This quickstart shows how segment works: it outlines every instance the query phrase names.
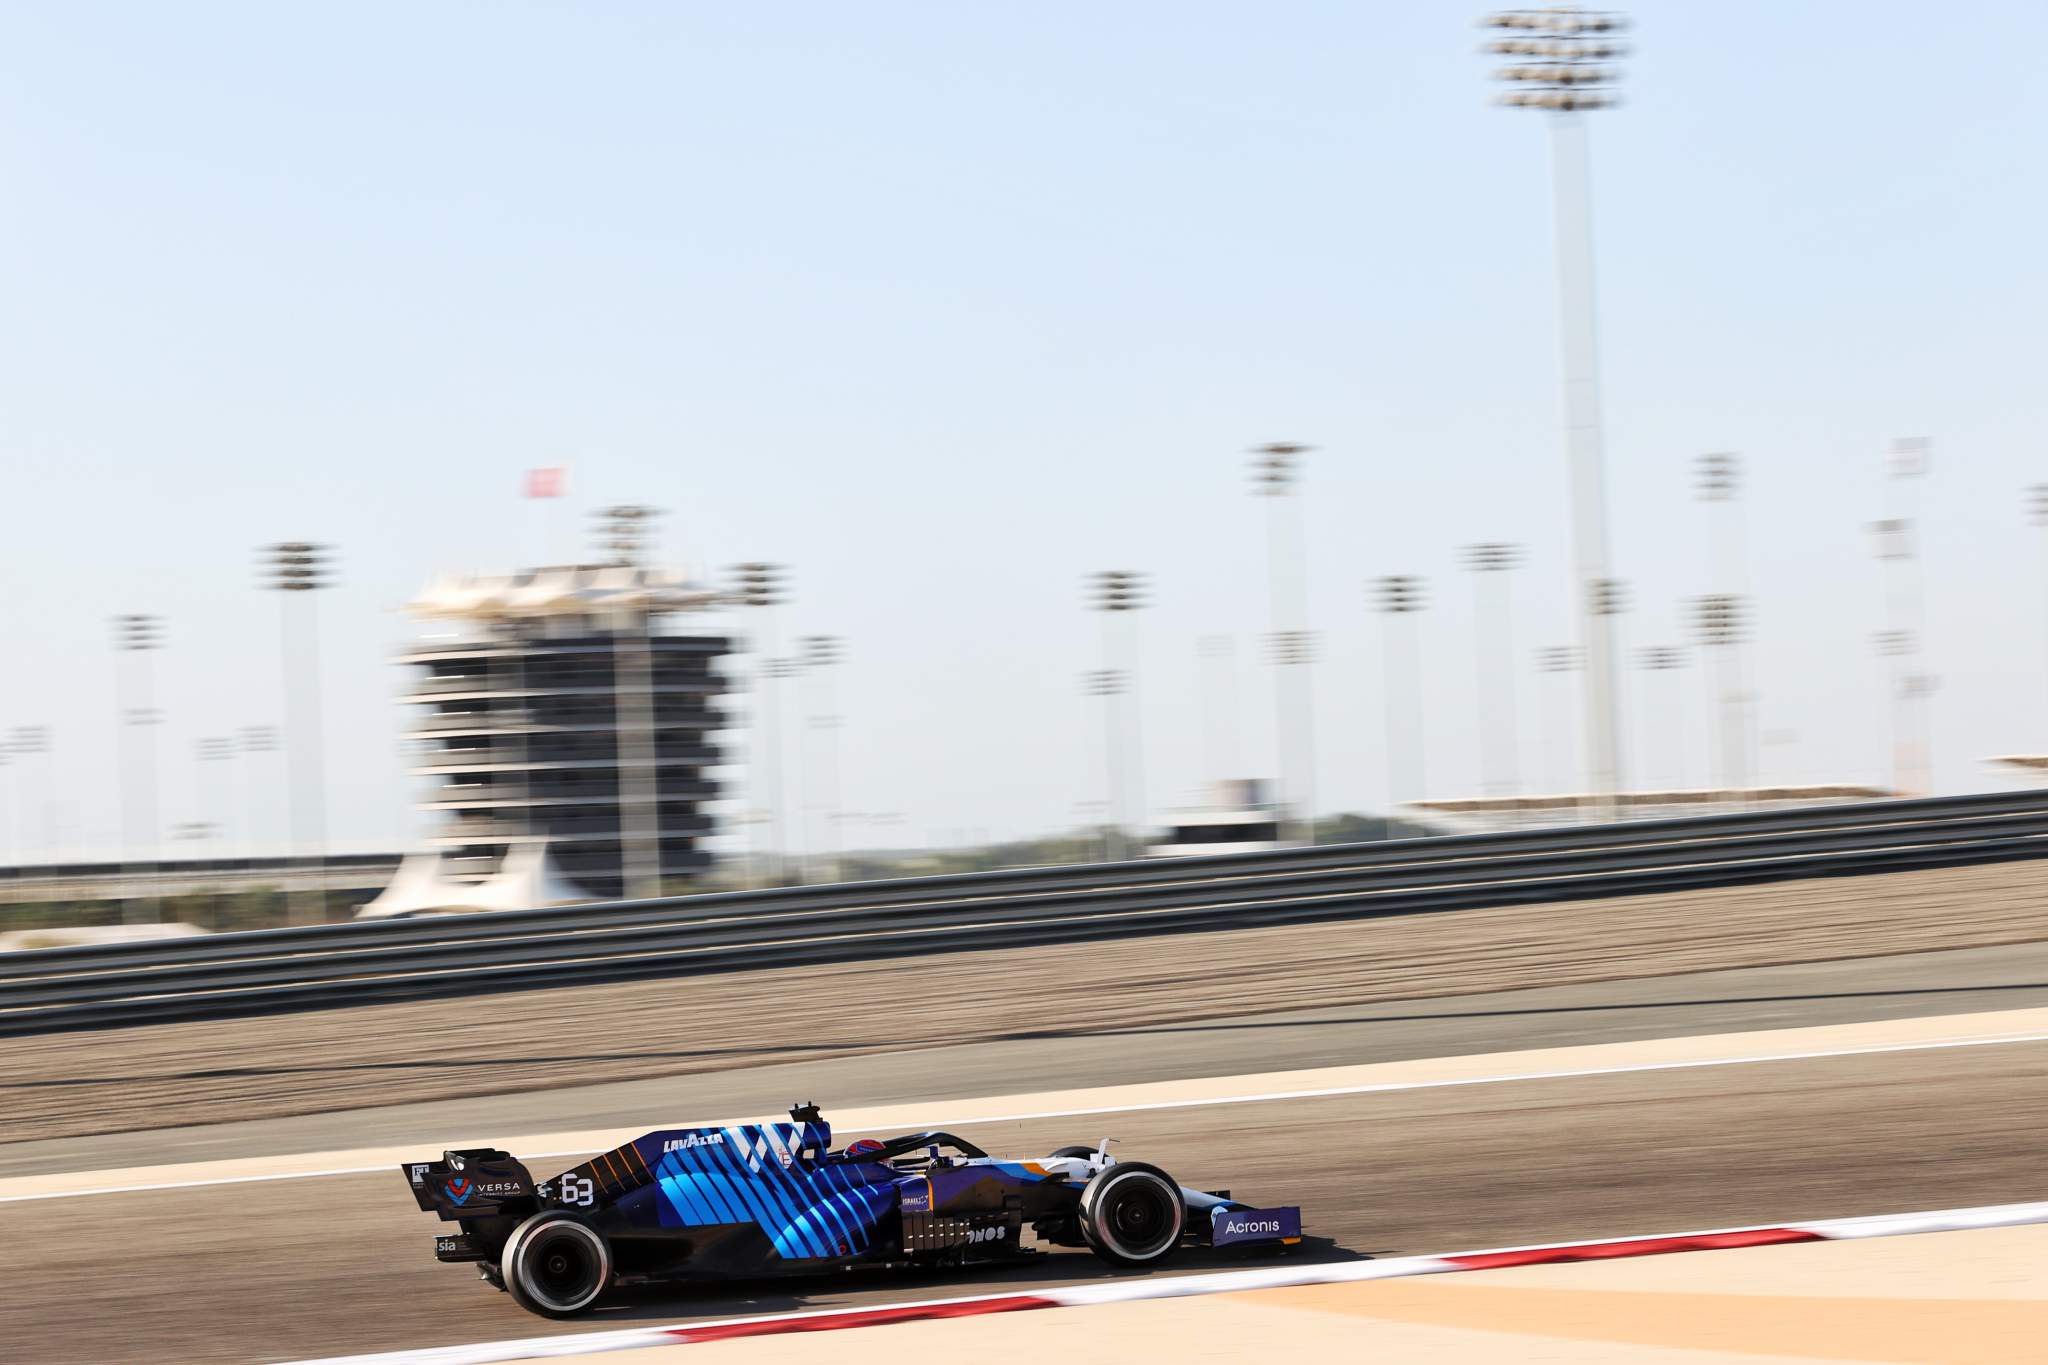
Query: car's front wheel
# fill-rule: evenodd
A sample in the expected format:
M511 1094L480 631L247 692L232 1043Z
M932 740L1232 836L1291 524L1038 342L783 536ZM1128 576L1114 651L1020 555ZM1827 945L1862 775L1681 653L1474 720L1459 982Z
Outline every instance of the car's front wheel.
M1091 1178L1080 1198L1079 1221L1085 1242L1102 1259L1122 1267L1147 1267L1163 1263L1178 1248L1185 1228L1186 1209L1179 1186L1160 1169L1141 1163L1117 1163Z
M548 1317L571 1317L588 1309L602 1294L611 1281L612 1263L608 1245L603 1235L572 1213L547 1210L521 1223L506 1242L500 1262L503 1283L516 1302L528 1310Z

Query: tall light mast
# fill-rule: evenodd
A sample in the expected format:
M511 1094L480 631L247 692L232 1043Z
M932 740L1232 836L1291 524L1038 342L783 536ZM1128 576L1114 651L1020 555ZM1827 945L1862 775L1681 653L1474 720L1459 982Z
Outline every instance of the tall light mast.
M1617 13L1563 7L1501 11L1481 21L1498 35L1486 44L1487 52L1510 59L1495 75L1509 87L1499 98L1503 105L1547 112L1552 132L1565 432L1570 471L1574 553L1574 611L1579 614L1584 657L1586 781L1604 816L1611 819L1623 779L1619 718L1617 649L1610 612L1602 609L1611 576L1598 367L1587 142L1584 113L1613 106L1619 71L1611 63L1625 52L1614 36L1627 28L1627 20Z

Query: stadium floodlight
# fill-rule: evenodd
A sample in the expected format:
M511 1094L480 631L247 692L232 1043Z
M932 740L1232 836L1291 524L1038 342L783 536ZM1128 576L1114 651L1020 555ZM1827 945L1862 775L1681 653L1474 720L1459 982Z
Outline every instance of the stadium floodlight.
M644 900L661 894L665 869L660 835L658 741L654 699L655 675L652 641L656 608L647 600L621 607L612 631L615 683L613 696L618 798L621 820L621 877L626 896ZM600 559L609 566L639 570L647 563L661 509L642 504L622 503L595 510L595 538Z
M1621 580L1608 578L1591 580L1588 584L1589 613L1596 618L1620 614L1628 609L1628 585Z
M1301 458L1314 448L1297 441L1273 441L1251 449L1253 492L1267 501L1269 624L1275 711L1275 802L1280 812L1278 831L1284 841L1314 843L1315 763L1312 652L1283 646L1282 640L1308 637L1306 567L1300 500L1293 496L1299 485Z
M1678 718L1680 713L1674 686L1676 678L1669 678L1660 686L1654 680L1660 674L1672 674L1686 665L1686 652L1677 646L1649 646L1637 651L1638 664L1653 679L1645 685L1642 710L1644 726L1643 760L1646 770L1660 747L1664 757L1654 780L1673 788L1681 785L1684 746ZM1665 714L1657 717L1651 713L1661 691ZM1664 742L1661 746L1657 743L1660 734Z
M1388 575L1375 580L1374 591L1377 608L1383 613L1404 614L1420 611L1424 608L1426 592L1424 579L1409 575Z
M652 543L656 523L663 514L662 509L640 504L623 503L599 509L591 514L597 523L594 532L597 548L605 563L617 566L637 566L645 563Z
M1503 86L1501 104L1546 111L1551 117L1563 371L1565 440L1570 468L1574 567L1586 655L1583 677L1587 779L1607 818L1616 815L1615 796L1624 783L1619 728L1617 648L1610 611L1601 611L1594 585L1610 577L1602 427L1596 335L1586 138L1582 113L1614 106L1621 74L1616 62L1627 53L1618 36L1630 27L1626 18L1614 12L1562 7L1497 11L1480 22L1493 33L1484 50L1508 61L1493 73Z
M113 617L114 646L117 656L116 687L121 700L117 744L120 757L124 842L141 853L141 894L126 903L125 920L130 923L161 923L162 901L156 886L155 866L161 855L157 794L155 726L161 723L161 713L153 704L153 678L148 656L164 646L162 618L153 614L131 613ZM139 780L130 773L131 768L138 770Z
M1253 448L1252 475L1255 493L1264 496L1278 496L1293 492L1297 482L1300 457L1314 449L1306 444L1282 441L1269 443Z
M817 770L815 780L800 775L798 787L811 794L809 809L817 815L818 829L808 843L824 852L826 881L840 881L843 818L840 811L839 739L842 717L838 712L835 670L844 660L844 638L830 635L810 635L798 640L806 680L802 690L811 695L812 707L805 726L811 744L800 747L799 754L814 759Z
M1523 546L1502 542L1481 542L1462 547L1461 560L1474 576L1474 638L1476 726L1480 740L1482 787L1488 797L1512 796L1518 789L1516 690L1513 679L1512 609L1506 573L1522 564Z
M1899 642L1885 667L1893 700L1892 764L1894 789L1903 794L1930 794L1933 787L1932 737L1925 703L1933 688L1909 657L1921 655L1924 644L1924 596L1918 517L1920 488L1930 469L1932 442L1925 436L1893 439L1885 453L1885 516L1871 526L1886 588L1886 635Z
M754 607L770 607L779 605L786 601L785 591L787 570L783 565L760 562L749 562L734 566L731 571L732 587L728 596L739 605Z
M1144 822L1142 724L1137 707L1122 700L1136 691L1136 645L1133 613L1147 605L1145 576L1136 570L1106 570L1088 574L1085 585L1087 606L1104 614L1104 672L1116 675L1116 687L1103 693L1106 754L1109 788L1109 822L1120 858L1128 855L1127 828Z
M1701 500L1713 502L1727 501L1736 497L1740 488L1740 461L1734 453L1719 452L1702 455L1697 459L1697 494Z
M1501 11L1480 21L1498 34L1484 45L1488 54L1510 59L1492 74L1508 87L1497 99L1503 105L1566 113L1611 107L1619 101L1614 89L1622 75L1614 63L1628 52L1616 36L1628 29L1628 19L1617 13L1562 7Z
M332 547L308 541L283 541L264 547L265 587L282 593L280 621L287 717L285 749L294 852L310 843L314 862L312 873L292 899L290 919L299 925L325 919L324 751L320 704L318 627L310 596L304 599L304 650L294 649L291 631L292 603L304 595L333 586Z
M1308 631L1293 630L1278 632L1269 637L1267 642L1270 661L1277 665L1297 665L1313 663L1317 655L1315 633Z
M767 880L778 884L785 879L785 802L780 778L782 744L777 720L779 712L777 679L770 670L775 640L773 609L788 601L788 569L779 563L752 561L733 565L728 572L729 586L723 599L731 605L760 609L753 649L756 661L753 673L755 734L747 772L753 806L766 817L750 823L748 863L753 864L757 832L768 841L763 851ZM747 879L751 885L757 880L750 870Z
M1414 575L1386 575L1373 580L1368 588L1374 607L1383 615L1382 640L1389 817L1401 803L1421 797L1425 784L1425 757L1422 743L1423 709L1418 642L1414 617L1426 607L1426 583Z
M1092 670L1082 674L1084 695L1096 697L1104 697L1120 694L1123 689L1121 675L1114 670Z
M1701 643L1710 647L1728 646L1739 643L1746 638L1748 625L1748 605L1739 594L1703 594L1693 601L1693 616L1695 631Z
M1088 589L1090 604L1094 609L1114 613L1133 611L1146 605L1144 576L1137 571L1123 570L1107 570L1091 574L1088 579Z

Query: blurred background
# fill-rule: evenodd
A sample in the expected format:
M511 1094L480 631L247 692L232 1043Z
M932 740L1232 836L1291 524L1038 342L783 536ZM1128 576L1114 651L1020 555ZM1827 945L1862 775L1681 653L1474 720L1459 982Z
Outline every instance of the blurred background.
M1022 17L887 4L15 7L0 15L0 334L8 668L0 673L0 857L18 869L9 896L49 904L30 869L293 857L366 860L324 915L388 886L402 854L441 848L472 883L536 841L573 886L535 880L526 900L2023 785L2048 741L2041 122L2029 61L2048 28L2037 6L1928 24L1922 7L1643 4L1608 54L1514 51L1517 35L1439 6L1051 5ZM432 641L552 633L611 641L556 681L584 695L580 722ZM1560 429L1576 327L1596 321L1603 466L1582 489ZM581 617L518 596L544 566L638 566ZM1544 64L1590 62L1614 107L1562 118L1494 95L1572 88ZM1587 486L1604 502L1604 598L1587 597ZM494 769L494 806L448 791Z

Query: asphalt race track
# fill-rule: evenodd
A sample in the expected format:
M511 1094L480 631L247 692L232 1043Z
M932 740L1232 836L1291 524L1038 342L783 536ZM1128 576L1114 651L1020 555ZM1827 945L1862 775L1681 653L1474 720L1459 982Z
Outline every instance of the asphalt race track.
M1123 1153L1156 1162L1187 1183L1303 1205L1314 1256L1381 1255L2033 1199L2048 1185L2048 1042L2030 1042L1169 1110L986 1126L966 1131L992 1149L1030 1152L1114 1133ZM0 1204L0 1336L13 1360L277 1359L448 1344L716 1315L877 1302L1098 1277L1104 1272L1086 1253L1062 1253L1001 1276L857 1279L640 1297L568 1325L532 1318L475 1281L473 1270L431 1261L432 1220L417 1213L396 1172ZM687 1112L754 1112L787 1097L850 1104L1185 1076L2048 1005L2048 948L2027 945L1468 997L929 1051L495 1099L461 1106L515 1131L645 1120ZM446 1105L235 1124L213 1133L124 1135L0 1148L0 1175L340 1146L440 1129Z

